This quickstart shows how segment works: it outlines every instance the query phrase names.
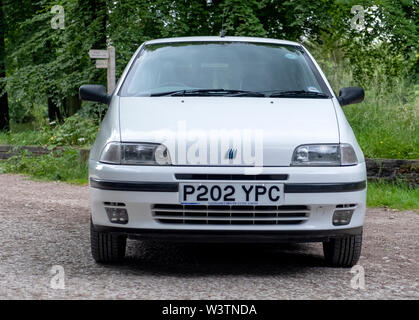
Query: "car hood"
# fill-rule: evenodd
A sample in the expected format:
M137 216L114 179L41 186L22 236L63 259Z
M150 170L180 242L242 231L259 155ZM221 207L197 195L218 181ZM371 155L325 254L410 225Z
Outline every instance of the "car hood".
M334 106L330 99L262 98L226 97L121 97L120 102L120 130L122 142L136 142L163 143L168 147L172 163L176 165L194 165L289 166L293 152L297 146L304 144L329 143L339 143L339 131Z

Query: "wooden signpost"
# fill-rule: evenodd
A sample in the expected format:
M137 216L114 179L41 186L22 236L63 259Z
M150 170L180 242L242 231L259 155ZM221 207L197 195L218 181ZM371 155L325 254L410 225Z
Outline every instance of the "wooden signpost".
M91 49L93 50L89 50L89 54L90 58L95 59L108 59L109 56L108 51L109 50L97 50Z
M96 62L96 68L108 68L108 60L106 59L97 59Z
M115 73L115 49L112 45L106 50L95 50L93 49L89 51L89 55L91 59L96 59L96 68L107 68L107 88L109 95L114 90L116 82Z

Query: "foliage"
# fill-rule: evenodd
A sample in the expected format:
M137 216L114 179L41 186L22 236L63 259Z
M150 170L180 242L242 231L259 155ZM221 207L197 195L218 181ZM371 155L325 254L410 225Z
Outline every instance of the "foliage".
M266 5L266 1L250 0L246 1L236 0L226 0L221 6L226 16L225 19L224 29L227 35L233 34L237 36L254 36L265 37L267 32L262 24L256 15L256 11L262 9Z
M378 158L419 159L419 123L418 119L419 103L418 99L409 103L403 104L395 99L384 100L374 96L374 89L366 91L367 97L365 102L359 105L354 105L345 107L344 111L366 156L372 158Z
M62 150L57 150L50 154L41 156L32 156L29 152L24 151L19 155L12 157L7 160L0 161L0 172L9 173L19 173L27 175L37 179L59 181L63 181L71 183L83 184L87 182L87 177L88 171L87 164L79 162L79 154L77 150L71 149L66 149Z
M219 35L224 21L224 29L227 35L242 36L265 36L306 42L310 45L322 48L324 57L336 62L344 62L352 70L355 80L362 85L368 85L370 77L376 77L376 67L380 65L384 76L390 77L402 74L413 79L417 71L419 38L417 10L418 0L389 1L356 0L321 0L317 1L299 0L274 1L270 0L213 0L210 5L204 0L179 1L165 0L151 0L147 1L129 0L119 1L97 0L41 0L36 2L25 0L23 5L15 1L5 1L6 22L8 26L7 35L7 89L11 94L12 109L19 109L23 101L39 102L39 97L50 97L62 108L66 108L64 98L77 94L77 88L82 84L92 82L106 83L104 70L97 70L87 53L90 48L105 48L107 43L116 46L117 62L117 75L121 74L127 62L141 43L152 38L197 35ZM65 29L51 29L50 21L53 16L49 9L58 3L65 8ZM361 5L366 9L364 30L351 29L352 5Z
M106 5L106 0L86 1L65 0L59 2L65 9L65 29L52 29L50 22L53 16L50 10L58 2L49 0L42 0L28 5L33 11L26 15L20 11L27 11L23 6L19 8L18 2L10 2L7 6L7 23L12 26L8 37L7 80L7 91L11 93L11 101L17 108L20 101L39 101L39 97L50 98L62 109L63 113L70 115L64 99L77 94L78 87L87 82L105 82L105 76L101 70L97 70L87 54L88 50L93 46L100 48L106 47L105 19ZM15 20L16 16L20 17L25 21ZM17 31L17 37L13 36Z
M47 145L51 148L58 146L90 146L94 141L99 127L96 121L90 118L81 116L79 113L67 118L63 124L52 127L49 124L42 127L35 131L33 130L26 130L19 132L0 133L0 143L15 145Z
M48 130L42 129L44 130L36 130L38 131L30 130L26 130L18 132L10 132L6 133L4 132L0 132L0 144L7 144L19 146L30 145L47 145L51 136L51 132Z
M358 141L366 156L372 158L398 158L415 159L419 158L419 96L411 82L402 75L390 77L386 76L382 66L375 66L375 75L370 77L368 85L364 87L366 92L364 103L346 106L343 109L350 124L353 129ZM312 52L326 74L335 92L339 92L340 88L357 85L359 84L354 75L346 66L344 62L334 62L323 55L318 48L313 48Z
M53 134L50 138L49 144L52 145L64 146L65 145L91 145L96 137L98 130L98 125L91 119L82 117L76 114L66 119L63 125L57 127L53 130Z

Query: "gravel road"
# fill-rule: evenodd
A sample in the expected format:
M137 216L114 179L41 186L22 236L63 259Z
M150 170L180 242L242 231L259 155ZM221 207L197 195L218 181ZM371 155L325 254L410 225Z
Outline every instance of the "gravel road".
M194 245L129 241L126 261L122 265L103 266L95 264L90 254L89 235L89 196L87 187L51 182L35 182L21 176L2 174L0 178L0 233L1 237L0 256L0 299L326 299L419 299L419 228L419 213L410 211L403 212L381 209L369 209L367 214L362 255L359 264L365 269L365 289L352 289L351 280L354 276L349 269L337 269L324 266L321 244L282 245L265 247L254 245ZM65 289L52 289L50 283L53 276L51 269L55 265L63 266L65 274Z

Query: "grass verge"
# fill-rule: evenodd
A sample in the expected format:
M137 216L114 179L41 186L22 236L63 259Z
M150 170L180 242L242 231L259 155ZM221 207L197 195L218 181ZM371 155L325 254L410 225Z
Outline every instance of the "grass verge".
M21 154L14 156L6 160L0 161L0 173L13 173L24 174L36 179L54 181L62 181L77 184L87 184L88 170L87 163L81 163L79 160L79 151L72 149L65 149L55 151L47 155L37 156L33 156L29 151L22 151Z
M419 210L419 188L414 188L410 187L406 184L399 183L397 184L393 183L381 182L368 182L367 203L367 207L387 207L400 210Z

